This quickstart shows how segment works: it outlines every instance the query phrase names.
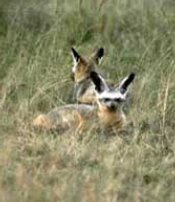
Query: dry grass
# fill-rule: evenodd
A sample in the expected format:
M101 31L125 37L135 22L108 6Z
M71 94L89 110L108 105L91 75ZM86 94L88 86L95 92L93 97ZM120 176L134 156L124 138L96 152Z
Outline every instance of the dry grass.
M174 202L175 173L174 169L175 163L175 142L174 138L175 122L174 116L175 112L175 64L174 60L175 52L175 28L174 24L175 14L175 4L173 0L159 0L153 1L147 0L99 1L71 1L51 0L47 2L33 0L26 2L16 0L12 1L0 1L0 21L2 25L0 29L0 134L0 201L4 202L51 201L80 201L93 202L134 201L138 202L145 201ZM55 134L33 131L30 127L30 122L37 113L49 111L53 107L70 102L70 96L72 83L69 78L70 69L72 65L70 49L73 45L83 53L88 54L98 47L103 46L107 52L100 69L106 73L106 77L118 81L132 71L136 72L137 77L132 89L133 99L128 116L134 123L134 130L126 139L116 136L108 137L91 130L80 137L69 134Z

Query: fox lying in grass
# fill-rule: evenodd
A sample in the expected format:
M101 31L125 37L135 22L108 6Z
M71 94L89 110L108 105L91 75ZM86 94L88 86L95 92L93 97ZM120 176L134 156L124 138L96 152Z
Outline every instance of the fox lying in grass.
M94 85L95 89L95 93L97 106L93 105L81 104L70 104L55 108L46 115L42 114L37 117L33 122L33 126L38 128L42 128L48 130L55 130L59 132L64 132L70 130L71 132L80 133L86 128L86 129L95 123L96 127L108 130L118 131L125 127L127 123L126 117L122 109L123 104L126 100L128 91L128 86L131 84L135 77L135 74L133 73L123 79L119 86L117 88L113 88L109 87L103 78L96 72L92 71L90 74L90 78Z

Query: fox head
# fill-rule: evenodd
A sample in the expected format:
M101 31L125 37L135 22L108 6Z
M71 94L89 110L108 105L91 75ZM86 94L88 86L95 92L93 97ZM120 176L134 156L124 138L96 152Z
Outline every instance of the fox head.
M97 99L97 103L100 109L102 110L106 110L112 112L114 112L120 109L121 109L122 104L126 101L128 90L129 85L131 84L135 77L135 75L136 74L132 73L121 81L118 87L114 88L109 87L106 83L104 79L97 73L93 71L90 73L90 77L95 86L96 95Z
M104 53L104 49L102 48L100 48L87 59L87 58L80 56L78 52L73 48L71 50L72 52L73 64L71 78L77 83L78 83L90 77L90 72L95 70L97 65L100 63L103 57Z

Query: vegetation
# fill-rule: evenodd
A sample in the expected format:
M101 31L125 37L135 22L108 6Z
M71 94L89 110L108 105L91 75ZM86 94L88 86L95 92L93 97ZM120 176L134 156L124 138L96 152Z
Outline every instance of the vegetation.
M125 201L148 202L152 201L165 202L175 201L175 140L174 135L175 125L175 0L107 0L76 0L72 1L66 0L58 0L40 1L36 0L24 1L17 0L9 1L1 0L0 5L0 150L0 202L35 202L54 201L99 202ZM69 96L72 88L72 82L70 78L70 71L72 64L72 60L69 49L73 46L86 55L101 46L105 48L105 57L100 69L106 73L106 78L110 78L117 82L129 73L134 71L137 76L132 88L133 100L128 116L134 122L134 131L125 139L118 136L110 137L102 135L95 131L90 130L81 137L71 134L67 135L37 132L31 129L30 124L32 119L39 113L48 111L54 107L70 102Z

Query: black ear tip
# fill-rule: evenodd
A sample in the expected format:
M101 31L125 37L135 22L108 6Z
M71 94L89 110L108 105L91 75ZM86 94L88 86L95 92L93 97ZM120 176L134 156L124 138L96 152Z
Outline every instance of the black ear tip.
M98 56L101 57L104 55L104 48L102 47L100 48L99 48L98 52Z
M102 46L101 48L100 46L99 51L104 52L104 48Z
M95 90L99 93L103 91L103 85L101 80L97 72L93 71L90 73L90 77L95 86Z
M76 52L74 48L72 47L71 46L71 51L74 52Z
M129 76L130 81L131 80L134 80L135 76L135 73L131 73Z
M72 51L73 56L78 62L78 60L80 57L80 56L76 50L72 47L71 49Z

